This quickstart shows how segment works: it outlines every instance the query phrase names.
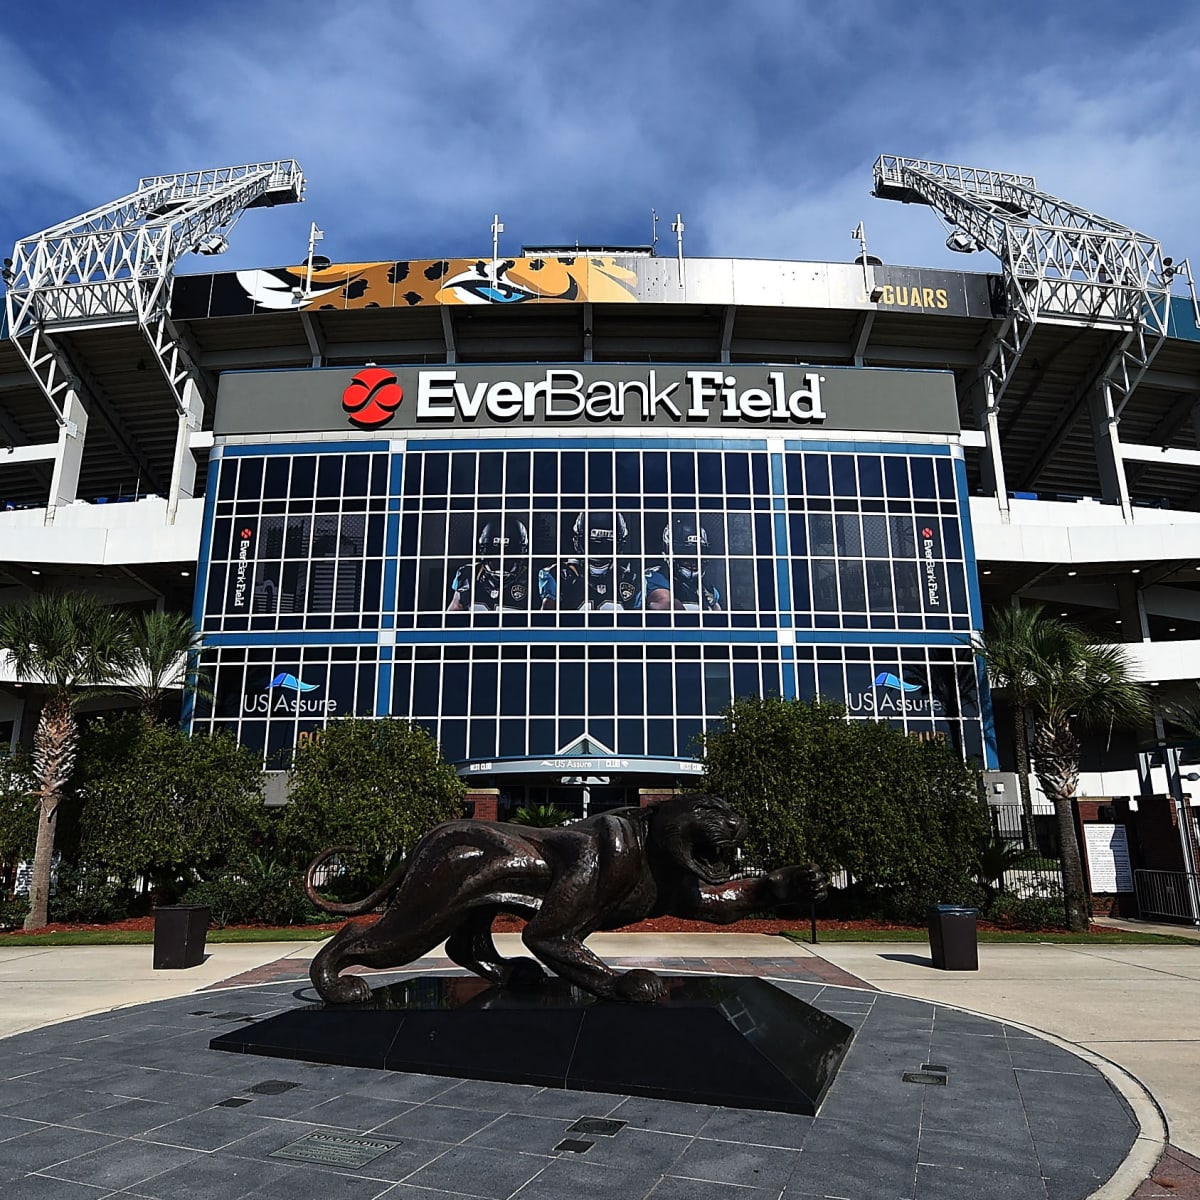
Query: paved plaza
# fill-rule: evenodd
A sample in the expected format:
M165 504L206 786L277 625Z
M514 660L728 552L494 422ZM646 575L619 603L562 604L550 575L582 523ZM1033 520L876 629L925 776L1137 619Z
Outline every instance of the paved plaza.
M507 1084L352 1069L212 1051L207 1044L217 1034L315 999L305 973L314 943L212 946L206 963L186 971L152 972L149 946L0 950L0 1193L5 1197L145 1197L386 1197L397 1199L611 1197L660 1200L952 1197L1054 1200L1196 1195L1189 1152L1200 1150L1200 1128L1193 1085L1199 1056L1193 1014L1200 995L1200 946L981 946L979 973L934 972L921 945L838 944L808 948L776 938L721 934L596 936L588 943L613 963L766 977L855 1028L855 1041L816 1118ZM448 961L431 957L402 974L445 973Z

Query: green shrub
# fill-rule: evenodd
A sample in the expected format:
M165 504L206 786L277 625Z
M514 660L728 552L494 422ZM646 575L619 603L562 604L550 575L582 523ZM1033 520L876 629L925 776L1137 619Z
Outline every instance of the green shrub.
M981 896L975 877L989 825L978 774L942 740L919 740L883 723L846 719L844 706L832 702L746 698L726 709L724 726L704 735L705 790L723 796L748 819L747 857L753 865L768 868L813 860L832 873L844 870L856 884L853 901L873 910L870 915L922 921L928 903L976 903Z
M317 911L307 899L294 872L281 860L252 853L236 870L223 873L214 879L195 884L184 893L183 904L204 904L210 908L212 924L220 929L230 924L262 924L270 926L288 926L316 919Z
M38 812L38 799L32 766L26 757L15 754L0 756L0 862L13 862L32 859L36 841Z
M396 852L408 849L433 826L461 815L466 788L427 731L416 723L395 718L371 719L350 717L330 722L318 737L297 747L290 776L289 802L279 827L280 843L297 869L331 845L354 845L379 868Z
M171 727L146 724L138 715L98 720L86 732L74 781L81 801L79 859L130 877L141 873L153 878L160 897L174 897L191 878L193 869L209 875L242 858L261 837L264 826L261 765L257 756L224 733L196 737Z
M21 928L29 911L29 902L27 894L10 898L0 897L0 931L12 930Z
M63 864L58 871L57 888L49 903L49 917L52 922L96 924L121 920L129 916L134 899L133 890L111 875L107 869L93 866L75 867Z
M1021 897L1007 893L1000 894L985 911L984 915L999 927L1031 931L1067 928L1067 916L1061 887L1047 883L1043 885L1037 894Z

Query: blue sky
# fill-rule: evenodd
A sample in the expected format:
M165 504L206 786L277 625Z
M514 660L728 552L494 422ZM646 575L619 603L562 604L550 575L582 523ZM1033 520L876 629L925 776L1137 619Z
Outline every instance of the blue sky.
M872 164L881 151L1035 174L1042 188L1158 237L1169 255L1199 254L1191 220L1200 180L1196 142L1200 7L1173 3L930 3L915 0L422 0L196 0L174 12L169 6L83 0L12 0L0 29L1 244L134 190L139 176L286 157L298 158L309 180L306 204L245 215L223 259L183 259L181 271L301 262L312 219L327 232L322 250L336 261L489 254L492 213L506 223L500 253L514 255L523 243L646 242L656 207L661 252L674 253L671 219L683 213L687 254L849 261L857 251L849 231L864 219L871 250L888 261L991 270L994 259L951 255L930 211L870 198Z

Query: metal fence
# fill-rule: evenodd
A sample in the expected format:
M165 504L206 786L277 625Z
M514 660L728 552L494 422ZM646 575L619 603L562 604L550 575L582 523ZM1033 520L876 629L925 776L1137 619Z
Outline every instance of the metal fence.
M1178 871L1138 869L1133 872L1139 912L1143 918L1152 917L1195 923L1200 919L1200 874Z
M993 835L1017 849L1027 849L1029 857L1027 862L1004 873L1002 884L1005 891L1022 899L1057 897L1063 894L1057 823L1053 813L1034 813L1031 828L1020 804L988 805Z

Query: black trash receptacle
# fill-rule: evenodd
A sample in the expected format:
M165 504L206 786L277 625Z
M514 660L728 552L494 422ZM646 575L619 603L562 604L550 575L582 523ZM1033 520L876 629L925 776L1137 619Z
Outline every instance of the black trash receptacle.
M976 925L978 909L953 905L937 905L927 908L928 932L932 959L934 967L945 970L978 970L977 930Z
M201 905L156 906L154 915L153 969L181 969L199 965L204 959L206 934L210 919L210 907Z

